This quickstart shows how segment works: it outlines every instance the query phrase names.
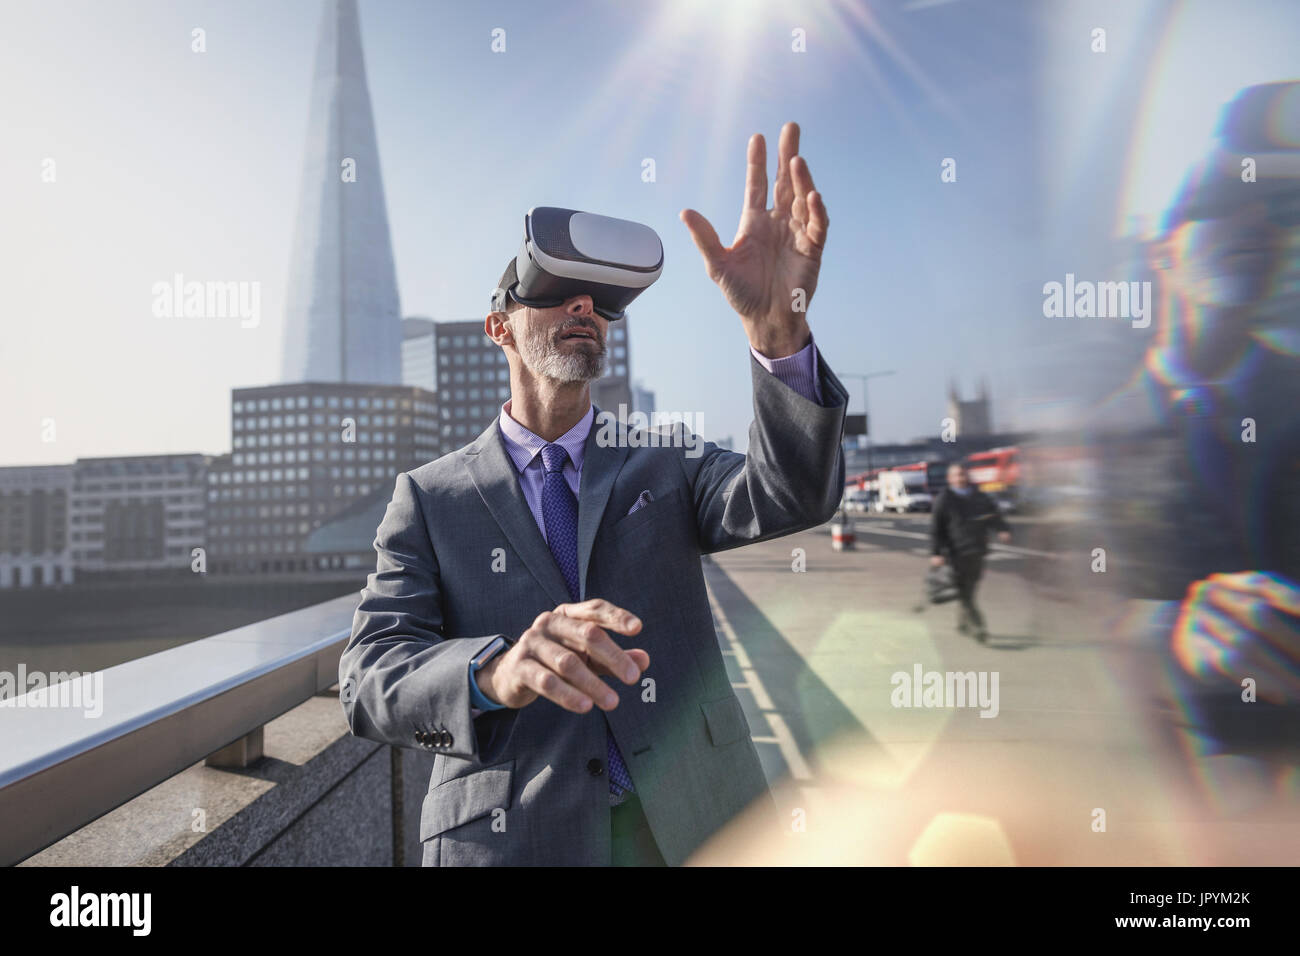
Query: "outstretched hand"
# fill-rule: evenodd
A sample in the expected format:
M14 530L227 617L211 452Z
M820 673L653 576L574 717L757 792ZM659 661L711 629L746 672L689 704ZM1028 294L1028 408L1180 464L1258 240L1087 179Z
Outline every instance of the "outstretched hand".
M771 209L766 208L768 189L765 139L758 133L749 139L745 196L737 233L730 247L723 247L714 228L704 216L690 208L680 213L703 257L709 277L719 285L732 308L740 315L750 344L766 357L779 358L794 354L808 344L811 334L804 314L816 288L829 219L821 194L815 190L807 163L799 154L799 126L786 122L780 134L778 172Z

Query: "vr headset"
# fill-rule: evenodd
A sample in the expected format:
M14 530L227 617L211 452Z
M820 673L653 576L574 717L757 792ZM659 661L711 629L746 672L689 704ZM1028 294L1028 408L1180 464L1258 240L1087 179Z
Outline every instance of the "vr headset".
M505 311L508 299L533 308L552 308L579 294L591 295L595 312L610 321L624 318L627 306L662 274L663 246L654 229L639 223L559 207L533 207L525 217L524 238L518 255L509 263L492 295L493 311Z
M1230 216L1247 204L1264 203L1267 217L1278 227L1289 229L1300 226L1300 82L1290 81L1256 85L1243 89L1222 109L1209 154L1193 165L1182 184L1173 204L1165 212L1161 228L1165 233L1185 222L1217 219ZM1250 181L1242 181L1243 162L1249 157L1256 174Z

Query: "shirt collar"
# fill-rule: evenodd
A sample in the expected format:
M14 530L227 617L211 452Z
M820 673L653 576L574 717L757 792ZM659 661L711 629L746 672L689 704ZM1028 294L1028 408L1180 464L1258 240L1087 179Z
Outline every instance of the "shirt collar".
M501 407L499 424L506 450L518 471L523 472L534 459L547 442L516 421L509 413L512 400L508 399ZM594 407L590 403L586 413L571 429L557 439L556 443L564 447L576 470L580 472L582 467L586 442L594 419Z

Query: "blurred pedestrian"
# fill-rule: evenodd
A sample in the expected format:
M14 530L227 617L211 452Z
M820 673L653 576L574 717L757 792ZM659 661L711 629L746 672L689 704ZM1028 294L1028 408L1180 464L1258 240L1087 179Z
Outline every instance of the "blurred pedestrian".
M958 631L971 634L983 644L988 638L983 616L975 602L975 592L982 574L984 557L988 550L988 534L991 527L997 529L998 540L1005 543L1010 540L1010 528L993 499L970 484L965 465L953 462L947 472L948 486L937 496L932 509L931 529L932 565L938 567L948 560L956 579L959 595Z

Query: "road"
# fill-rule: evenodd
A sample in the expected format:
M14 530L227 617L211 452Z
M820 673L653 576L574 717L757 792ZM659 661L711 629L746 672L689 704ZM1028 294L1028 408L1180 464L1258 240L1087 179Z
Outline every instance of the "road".
M1046 549L1051 530L1016 521L1013 543L989 556L979 600L992 634L984 646L956 632L953 604L916 611L926 564L926 516L856 517L857 548L834 552L827 526L712 556L705 564L718 638L787 831L775 836L754 818L741 820L699 855L699 862L965 863L1118 865L1295 862L1281 847L1300 846L1294 770L1279 789L1275 767L1228 758L1192 760L1181 747L1168 704L1161 699L1158 656L1108 625L1118 606L1089 570L1087 557ZM900 673L913 677L920 673L984 675L986 691L996 687L996 706L896 706Z

